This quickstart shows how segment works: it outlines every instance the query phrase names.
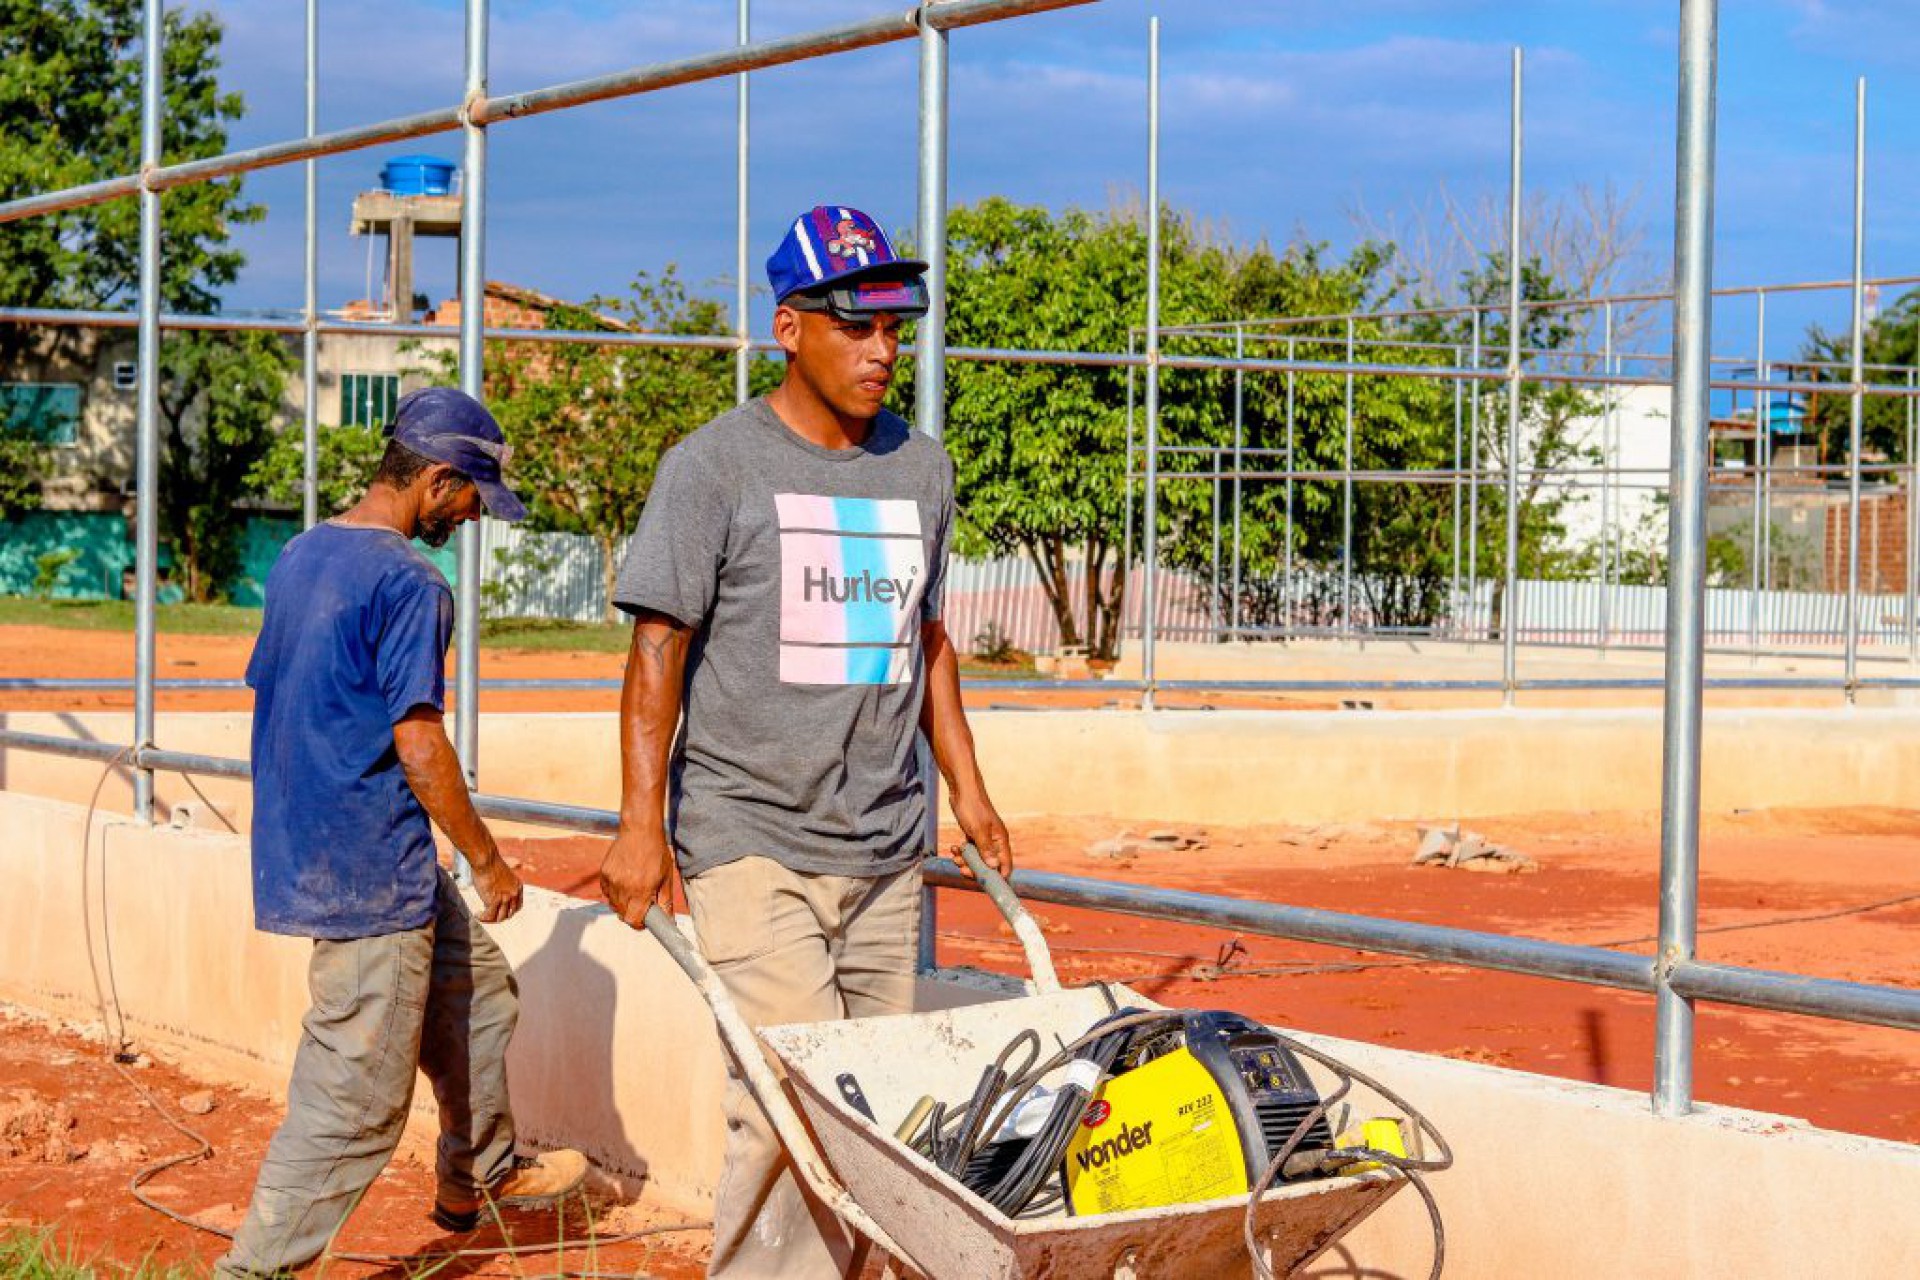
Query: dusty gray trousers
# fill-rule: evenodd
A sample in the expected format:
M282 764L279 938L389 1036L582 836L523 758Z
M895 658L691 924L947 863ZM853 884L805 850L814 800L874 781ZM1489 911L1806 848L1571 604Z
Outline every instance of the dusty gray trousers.
M450 1198L469 1199L511 1170L515 1134L507 1094L505 1056L518 1016L517 990L507 959L468 909L449 874L440 872L435 919L419 929L376 937L315 943L309 971L311 1000L288 1091L288 1111L264 1158L246 1219L214 1272L227 1277L269 1276L288 1271L317 1258L394 1153L403 1133L419 1067L434 1085L441 1129L436 1160L439 1185Z
M684 882L700 946L749 1024L757 1027L911 1012L914 998L921 878L919 865L879 878L794 872L765 857L747 857L712 868ZM835 1216L804 1189L763 1111L734 1071L725 1094L727 1138L724 1168L716 1198L709 1276L715 1280L837 1280L845 1271L853 1245Z

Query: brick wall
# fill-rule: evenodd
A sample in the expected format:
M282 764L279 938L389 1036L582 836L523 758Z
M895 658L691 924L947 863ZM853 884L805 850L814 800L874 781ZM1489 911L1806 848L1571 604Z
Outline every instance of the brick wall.
M1905 591L1907 568L1908 494L1903 491L1863 495L1861 509L1860 590L1868 594L1893 594ZM1825 578L1830 590L1844 592L1848 579L1848 556L1850 512L1843 504L1827 509L1825 525Z

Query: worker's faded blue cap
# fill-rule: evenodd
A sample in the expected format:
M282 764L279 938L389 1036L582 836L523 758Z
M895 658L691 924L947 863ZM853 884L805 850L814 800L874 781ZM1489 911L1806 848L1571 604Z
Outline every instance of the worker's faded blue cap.
M386 432L393 439L419 456L448 465L473 481L490 516L509 522L521 521L527 514L524 504L504 482L503 473L513 454L496 419L478 400L455 388L429 387L413 391L400 400Z
M768 279L777 305L799 292L843 294L861 311L925 311L924 288L919 279L928 267L924 261L898 258L884 230L867 214L846 206L820 205L796 218L767 262ZM886 289L888 281L901 287Z

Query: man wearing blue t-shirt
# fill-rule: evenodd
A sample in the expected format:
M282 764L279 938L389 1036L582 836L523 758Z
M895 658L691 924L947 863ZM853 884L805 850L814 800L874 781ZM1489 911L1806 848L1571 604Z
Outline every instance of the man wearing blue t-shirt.
M405 1128L417 1067L433 1083L441 1124L433 1221L453 1232L474 1230L483 1204L539 1205L574 1191L585 1177L585 1157L568 1150L517 1158L504 1061L519 1007L511 968L437 860L431 821L467 859L487 923L505 920L520 909L523 888L476 811L444 727L444 665L455 612L447 581L409 541L441 547L458 526L485 513L514 522L526 509L501 479L510 451L491 413L459 390L431 387L400 400L376 479L355 507L289 541L269 575L263 626L246 674L255 695L252 742L254 915L258 929L314 939L309 975L311 999L289 1087L288 1113L265 1155L247 1217L215 1272L236 1277L278 1275L317 1257L393 1154Z

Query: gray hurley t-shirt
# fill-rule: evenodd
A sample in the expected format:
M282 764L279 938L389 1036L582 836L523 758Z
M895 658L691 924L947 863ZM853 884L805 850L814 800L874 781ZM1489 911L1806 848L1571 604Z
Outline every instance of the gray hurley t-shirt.
M931 850L924 834L927 798L914 747L924 688L920 624L937 619L953 508L952 464L938 443L882 412L863 447L835 451L812 444L785 426L763 399L756 399L700 428L664 456L616 585L614 602L629 613L655 610L696 630L688 658L683 720L673 753L669 828L683 874L691 875L744 856L763 855L802 872L874 876L902 869Z

